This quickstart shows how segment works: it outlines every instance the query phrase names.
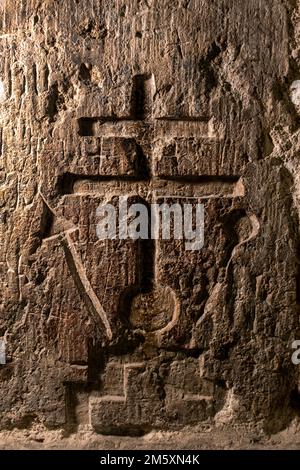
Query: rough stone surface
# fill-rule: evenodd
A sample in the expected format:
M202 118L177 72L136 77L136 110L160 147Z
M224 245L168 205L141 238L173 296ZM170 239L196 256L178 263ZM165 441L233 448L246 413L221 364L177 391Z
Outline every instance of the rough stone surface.
M299 414L299 367L291 362L293 340L299 339L299 216L300 200L299 153L300 8L296 1L278 0L62 0L0 0L0 335L6 346L7 363L0 366L0 429L28 428L39 423L49 429L76 430L82 426L102 434L141 435L152 431L175 432L186 426L255 426L270 434L286 428ZM96 209L101 201L117 204L118 195L136 203L201 201L205 208L205 245L200 251L186 251L183 240L162 241L124 240L98 241L96 233Z

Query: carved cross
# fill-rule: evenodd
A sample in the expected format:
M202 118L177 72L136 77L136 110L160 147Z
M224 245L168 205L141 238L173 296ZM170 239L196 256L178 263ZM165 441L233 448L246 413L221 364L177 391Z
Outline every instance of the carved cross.
M110 194L116 196L138 196L150 203L163 199L189 199L198 200L210 198L228 198L243 196L243 186L238 176L218 176L190 174L184 175L172 174L172 161L167 161L174 157L174 141L180 144L187 143L193 138L197 139L201 138L210 142L218 140L211 123L208 119L201 117L187 117L179 119L172 117L155 118L153 108L155 89L154 76L136 76L134 80L130 113L124 117L108 116L79 118L79 132L82 137L100 140L100 174L87 176L72 174L70 192L75 195L94 194L100 196ZM141 262L142 274L141 278L142 294L148 293L154 289L156 283L155 274L155 264L157 245L156 240L142 241L142 257L146 262ZM159 153L166 142L170 142L170 156L167 151L165 168L157 163ZM117 148L127 149L129 164L119 165L121 159ZM120 166L117 174L113 174L116 165ZM112 160L115 165L110 165L108 160L115 156ZM164 298L163 291L159 297Z
M183 175L172 172L172 159L176 150L176 140L180 145L187 144L193 138L197 139L201 138L212 142L218 139L209 120L202 117L186 117L179 119L172 117L155 118L153 108L155 86L153 76L136 76L134 80L129 116L121 117L112 116L79 118L79 133L83 141L100 140L100 158L102 166L96 174L89 174L90 160L87 159L86 166L87 171L82 174L68 174L68 185L62 185L66 194L82 195L94 193L100 196L109 192L117 196L140 196L149 203L166 198L186 199L229 198L243 196L243 186L238 176L224 176L188 174ZM86 294L87 300L86 304L94 317L98 314L105 329L108 338L112 339L112 330L106 314L88 280L82 263L69 232L77 229L60 220L63 236L61 240L67 259L75 265L77 275L75 281ZM148 292L155 286L155 261L157 246L155 240L148 240L141 251L147 251L143 268L142 280ZM165 143L170 141L170 148L165 152L166 164L159 165L157 157ZM118 152L120 148L128 161L121 165L115 174L115 163L120 164L121 158ZM190 161L193 162L193 154Z

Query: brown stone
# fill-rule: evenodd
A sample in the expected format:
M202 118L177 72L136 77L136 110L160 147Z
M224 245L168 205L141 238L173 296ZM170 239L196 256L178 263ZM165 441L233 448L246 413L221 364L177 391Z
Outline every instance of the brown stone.
M82 423L103 434L142 434L151 430L174 430L201 424L216 426L222 424L259 426L270 433L286 428L297 415L299 368L291 362L293 340L299 339L299 202L297 76L299 57L299 8L286 0L218 0L202 0L36 1L0 1L0 336L5 343L6 364L0 364L0 429L29 427L33 422L43 422L45 426L76 430ZM183 204L201 202L205 210L205 241L202 250L187 251L184 240L145 240L117 239L101 241L97 238L97 208L104 200L118 207L118 197L127 195L130 202Z

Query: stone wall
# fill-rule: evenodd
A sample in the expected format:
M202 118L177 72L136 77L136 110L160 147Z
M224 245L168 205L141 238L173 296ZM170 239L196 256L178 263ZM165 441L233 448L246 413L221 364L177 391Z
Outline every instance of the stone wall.
M0 11L0 333L6 349L6 364L0 365L0 429L27 427L38 421L50 428L89 425L99 433L141 434L152 429L174 429L197 424L256 424L271 433L283 428L299 413L298 387L299 367L291 362L293 340L299 339L299 209L300 205L298 87L300 52L300 26L297 2L285 0L45 0L1 0ZM201 250L187 251L183 240L98 240L96 233L96 209L103 200L115 204L121 195L136 203L201 201L205 209L205 244Z

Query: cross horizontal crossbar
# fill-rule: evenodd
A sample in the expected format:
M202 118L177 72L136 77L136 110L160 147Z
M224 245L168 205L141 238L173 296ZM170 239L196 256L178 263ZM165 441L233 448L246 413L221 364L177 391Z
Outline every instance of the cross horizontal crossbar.
M152 193L155 197L174 198L218 198L223 197L231 198L244 196L244 186L241 178L236 176L208 176L154 177L146 179L132 178L121 176L114 177L104 176L90 176L68 175L69 181L69 190L63 194L78 195L106 196L110 194L118 196L124 195L131 196L140 196L147 199Z
M152 129L155 138L166 138L170 137L183 138L200 138L217 139L212 124L207 118L188 118L184 119L166 118L159 118L148 121L144 121L127 118L96 118L80 118L78 122L79 126L79 135L83 137L85 136L94 137L135 137L144 129Z

